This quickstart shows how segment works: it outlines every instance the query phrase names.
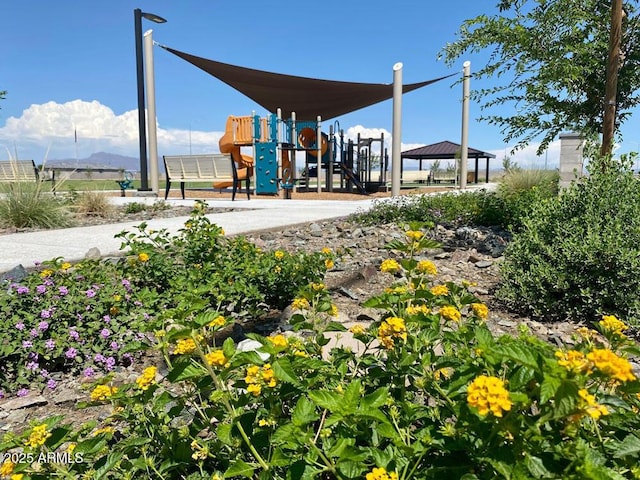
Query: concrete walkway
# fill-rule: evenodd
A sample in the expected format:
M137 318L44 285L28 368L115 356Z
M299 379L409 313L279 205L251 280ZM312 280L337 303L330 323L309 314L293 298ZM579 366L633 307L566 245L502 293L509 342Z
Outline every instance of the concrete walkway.
M41 231L0 235L0 272L5 272L19 265L28 269L34 266L36 262L62 257L69 262L80 261L92 247L98 248L101 254L107 256L119 253L121 241L113 237L124 230L133 231L142 221ZM226 234L232 235L285 227L291 225L342 217L370 208L373 199L351 201L317 200L240 199L233 202L229 199L204 199L210 207L239 209L237 211L206 215L210 220L224 229ZM146 221L150 229L158 230L166 229L173 234L183 227L188 217L180 217L153 219ZM113 203L119 205L129 202L152 204L158 199L147 197L113 197ZM170 205L191 206L195 205L195 200L167 199Z

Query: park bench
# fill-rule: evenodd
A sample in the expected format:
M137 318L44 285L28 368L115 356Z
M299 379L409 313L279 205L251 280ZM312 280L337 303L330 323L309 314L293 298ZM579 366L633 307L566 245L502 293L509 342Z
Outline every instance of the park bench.
M238 169L230 154L205 154L201 155L183 155L163 156L166 175L165 199L167 199L170 188L172 182L180 182L182 198L185 199L185 182L200 182L204 181L217 183L215 187L232 186L232 200L235 200L236 192L242 180L246 181L247 198L250 199L250 176L247 169Z
M401 179L403 183L430 183L431 179L431 172L427 170L403 170Z
M33 160L8 160L6 161L0 161L0 182L7 183L30 181L36 182L39 177L38 171Z
M456 173L453 171L439 171L434 174L433 179L433 183L439 184L447 182L450 183L456 183Z

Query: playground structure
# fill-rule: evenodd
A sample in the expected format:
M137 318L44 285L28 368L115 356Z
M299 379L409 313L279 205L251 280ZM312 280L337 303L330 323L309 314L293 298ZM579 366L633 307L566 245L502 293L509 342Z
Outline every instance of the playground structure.
M293 191L311 188L311 179L316 178L316 190L320 192L324 183L324 191L356 192L367 194L387 186L388 155L384 145L384 138L358 138L356 144L351 140L346 142L337 122L329 128L329 135L321 131L321 117L314 121L298 121L293 111L290 119L283 120L279 112L265 117L255 115L238 117L229 115L226 123L225 132L219 141L220 153L230 153L238 166L239 179L254 174L255 193L259 195L278 195L281 188L286 198L290 198ZM303 152L305 165L298 174L296 167L296 152ZM241 153L243 147L253 147L253 157ZM223 188L230 186L225 183L214 183L214 188ZM334 186L335 174L339 175L339 187ZM379 154L374 153L374 146L379 142ZM379 167L379 174L375 175L373 170ZM322 171L326 175L322 182Z

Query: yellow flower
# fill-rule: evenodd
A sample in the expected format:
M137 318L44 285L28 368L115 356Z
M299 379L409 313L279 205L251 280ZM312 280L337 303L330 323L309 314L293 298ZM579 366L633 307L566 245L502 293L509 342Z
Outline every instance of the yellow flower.
M426 273L430 275L436 275L437 273L437 268L434 263L428 260L422 260L420 261L419 261L416 268L417 268L418 272L422 273Z
M49 269L45 269L41 271L40 276L41 278L45 278L51 276L53 273L53 271Z
M281 334L277 334L279 335L271 336L267 337L267 340L275 347L281 348L285 348L288 346L288 342L286 337Z
M156 366L152 366L145 368L141 376L136 379L136 383L141 390L148 390L149 386L155 383L155 378L157 370Z
M312 282L310 285L311 289L314 291L321 291L325 289L325 287L324 283L318 283Z
M406 308L406 313L411 316L415 315L422 314L426 315L429 314L429 309L426 305L422 304L423 305L411 305Z
M449 294L449 291L447 286L443 284L439 284L441 285L436 285L431 288L430 291L433 295L439 296L443 296Z
M308 353L303 350L294 349L294 355L300 357L308 357Z
M395 260L393 259L385 259L381 264L380 270L383 272L389 273L393 273L398 272L401 268L400 264Z
M220 228L219 234L222 236L226 235L225 234L225 233L224 229Z
M68 262L64 262L61 266L60 268L63 270L67 270L71 268L72 266L72 264Z
M473 313L482 320L486 320L488 317L489 311L487 306L481 303L474 303L471 305Z
M406 232L406 236L413 242L417 242L424 237L424 233L420 231L418 231L410 230Z
M331 306L328 313L330 316L334 317L338 316L338 308L335 304L331 304Z
M460 311L456 308L449 305L447 305L440 308L440 313L443 318L450 321L457 322L461 321L461 315Z
M621 382L632 381L636 379L635 375L633 374L631 365L626 359L619 357L609 349L595 349L587 354L587 359L592 362L595 367L602 373L612 378Z
M188 354L194 352L196 349L196 344L192 338L186 338L178 341L174 350L173 354Z
M279 250L276 250L274 253L274 257L278 260L279 260L283 259L285 255L283 251Z
M360 335L365 333L365 331L364 327L360 324L355 324L348 329L348 331L355 335Z
M51 437L51 433L47 431L47 424L40 424L42 425L35 426L31 432L28 438L25 442L26 445L32 448L35 448L44 444L49 437Z
M404 319L397 317L389 317L382 322L378 330L378 339L385 348L389 349L393 347L395 338L399 338L406 341L407 335L407 330L405 324Z
M586 327L580 327L576 329L576 331L580 337L581 336L584 340L590 340L596 337L596 332L593 330Z
M374 467L371 472L366 474L366 480L398 480L398 476L396 472L392 472L388 473L385 468L381 467Z
M454 371L453 368L449 367L444 367L434 371L433 375L434 375L435 380L446 379L450 378Z
M629 328L626 324L619 320L613 315L604 315L602 319L599 323L603 330L623 338L626 338L626 336L623 332Z
M503 381L496 377L481 375L475 379L469 386L467 392L467 401L470 406L476 408L481 416L485 416L490 412L497 417L502 417L503 411L507 411L511 410L512 404L509 393L504 387Z
M580 373L588 371L589 364L583 353L579 351L575 350L570 350L566 352L560 351L556 351L555 354L556 358L558 358L558 364L564 367L568 370L574 373Z
M0 477L4 476L8 476L12 474L14 470L15 466L15 465L12 461L8 460L5 460L0 466Z
M96 430L92 433L93 436L97 436L101 434L112 433L115 431L113 427L108 426L106 427L100 428Z
M210 322L209 321L208 327L219 327L224 326L226 322L225 318L221 315L220 315L214 319Z
M205 355L205 359L208 364L216 366L223 367L227 364L227 359L223 351L224 350L216 350Z
M23 480L24 476L24 474L20 473L18 474L11 475L10 479L8 480Z
M149 260L149 256L147 253L141 252L143 253L138 254L138 260L143 263L148 261Z
M307 299L299 297L300 298L295 298L292 303L292 308L295 310L306 310L310 308L310 305Z
M601 416L610 414L606 406L597 403L594 395L589 394L586 389L582 389L578 392L581 399L582 408L592 419L598 420Z
M325 247L323 249L322 247L321 253L324 255L330 255L332 252L331 248Z
M262 369L262 378L265 383L270 387L272 388L276 386L276 382L275 375L272 369L270 364L265 364Z
M191 444L191 448L193 452L191 457L195 460L206 460L209 454L209 449L205 446L201 446L195 439Z
M247 392L252 394L252 395L256 396L260 395L262 387L258 384L249 384L247 387Z
M387 287L385 290L386 293L394 294L404 294L408 292L408 290L406 286L398 286L391 288Z
M260 367L256 365L252 365L247 368L245 379L246 384L258 383L258 377L257 379L258 374L260 371Z
M102 385L97 385L93 390L90 395L91 401L101 401L106 400L116 393L118 392L118 388L114 386Z
M325 262L325 268L328 270L334 268L334 261L331 259L326 259Z

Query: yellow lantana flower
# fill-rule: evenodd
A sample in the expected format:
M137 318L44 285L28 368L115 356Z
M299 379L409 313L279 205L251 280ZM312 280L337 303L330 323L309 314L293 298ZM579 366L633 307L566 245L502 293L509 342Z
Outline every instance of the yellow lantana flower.
M288 342L286 337L281 334L277 334L279 335L271 336L267 337L267 339L273 346L281 348L285 348L288 346Z
M178 340L173 352L175 354L188 354L194 352L196 349L196 344L192 338L186 338L184 339Z
M600 326L606 331L618 336L622 338L626 338L626 336L623 332L629 328L626 324L618 319L612 315L604 315L599 323Z
M408 238L413 242L417 242L421 240L424 236L424 232L418 231L410 230L406 232L407 239Z
M149 256L147 253L141 252L143 253L138 254L138 260L143 263L148 262L150 257Z
M136 383L141 390L147 390L155 381L155 377L158 369L154 366L149 367L145 368L141 376L136 379Z
M434 295L439 296L443 296L448 294L449 292L448 287L443 284L439 284L441 285L436 285L432 287L431 286L430 292Z
M101 401L106 400L116 393L118 392L118 388L114 386L102 385L97 385L93 390L90 395L91 401Z
M387 472L385 468L381 467L374 467L371 472L367 473L365 477L368 480L398 480L398 474L395 472Z
M459 310L453 306L447 305L440 308L440 314L444 319L455 322L460 322L461 318L461 314Z
M300 297L299 298L295 298L292 303L292 308L295 310L307 310L311 307L307 299Z
M216 350L205 355L205 359L208 364L216 366L223 367L226 365L228 360L224 354L223 350Z
M42 425L35 426L29 435L29 436L25 442L26 445L32 448L42 446L51 435L46 424L40 424Z
M509 393L504 386L504 382L497 377L481 375L475 379L469 386L467 392L467 401L470 406L476 408L481 416L485 416L490 413L497 417L502 417L504 411L511 411L512 405Z
M420 260L417 265L416 268L418 272L422 273L426 273L430 275L436 275L437 273L437 269L436 265L432 262L428 260Z
M480 303L474 303L471 305L473 313L482 320L486 320L488 317L489 311L488 307L484 304Z
M220 315L214 319L210 322L209 321L208 327L220 327L225 325L226 321L226 319L221 315Z
M593 363L594 367L604 374L618 381L623 382L632 381L636 379L635 375L633 374L631 365L628 360L620 357L610 350L606 349L595 349L587 354L587 359Z
M390 273L394 273L398 272L401 268L401 266L396 260L392 259L385 259L381 264L380 270L383 272Z

